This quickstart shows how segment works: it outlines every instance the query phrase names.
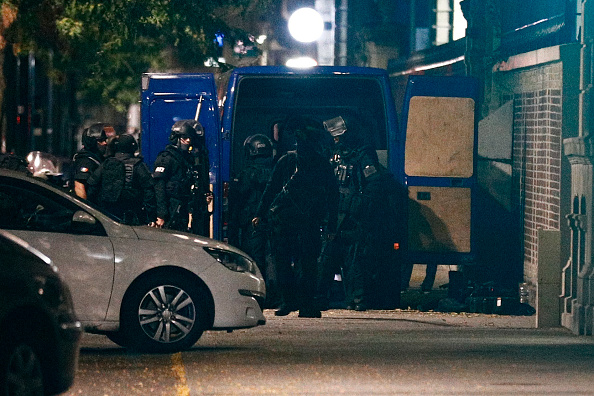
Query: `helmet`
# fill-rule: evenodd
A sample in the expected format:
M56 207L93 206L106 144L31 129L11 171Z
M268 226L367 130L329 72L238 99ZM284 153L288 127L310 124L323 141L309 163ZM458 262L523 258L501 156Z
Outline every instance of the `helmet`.
M125 153L134 154L138 147L136 140L132 135L128 134L124 134L117 137L114 141L114 151L117 153Z
M340 116L324 121L324 127L340 146L351 148L357 147L363 144L362 140L363 136L362 129L357 117L350 115Z
M174 145L179 145L179 137L189 137L191 141L189 145L197 145L200 138L204 138L204 130L201 124L197 121L190 119L184 120L176 121L172 127L171 132L169 137L169 141Z
M323 122L325 129L330 133L332 137L340 136L345 133L347 129L345 120L340 116L327 120Z
M296 117L288 120L285 126L285 131L295 136L296 146L297 153L303 157L308 157L314 155L324 157L328 156L327 150L329 145L326 139L331 137L328 134L324 132L323 124L319 121L315 119L307 117Z
M246 156L251 158L258 157L272 157L273 153L273 149L271 139L266 136L262 134L256 134L248 137L245 141L243 145Z
M97 143L103 141L107 141L107 135L105 129L109 125L102 123L95 123L90 126L83 131L82 138L82 143L85 148L90 151L97 151Z
M308 117L299 117L289 118L284 126L284 132L294 135L297 141L302 141L318 142L322 137L322 124L316 120Z

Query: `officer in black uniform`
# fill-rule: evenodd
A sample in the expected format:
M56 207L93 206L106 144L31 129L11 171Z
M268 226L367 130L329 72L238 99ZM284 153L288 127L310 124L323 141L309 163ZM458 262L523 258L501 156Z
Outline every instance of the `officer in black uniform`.
M365 311L372 301L376 304L377 298L370 299L370 295L376 292L375 287L371 287L371 280L383 276L379 272L379 267L369 264L367 259L372 254L370 246L377 233L371 224L377 220L382 220L376 213L383 213L386 217L377 226L381 230L386 220L392 218L381 202L376 202L378 207L369 206L370 201L375 203L378 185L369 186L371 180L377 180L380 173L388 188L394 187L389 177L389 172L379 164L376 151L369 145L364 142L362 129L354 119L347 121L341 116L324 121L324 126L334 139L335 147L331 162L339 187L339 201L338 230L336 238L325 245L320 260L319 299L322 305L327 298L330 285L335 274L341 272L345 275L343 281L346 285L347 302L348 308L360 311ZM390 240L396 237L389 235ZM390 246L390 254L394 245ZM396 200L391 200L391 204Z
M356 310L362 311L369 307L376 309L399 309L400 303L402 253L404 248L404 230L403 221L405 217L403 211L404 205L405 191L390 172L377 162L375 165L367 165L364 169L366 180L357 206L353 212L352 218L355 225L352 231L352 239L354 243L349 250L349 274L347 278L350 283L351 296L351 307Z
M245 163L237 179L230 188L229 194L230 216L228 228L228 235L229 243L240 248L251 256L256 262L266 282L267 298L268 303L274 300L275 288L274 284L275 278L274 271L269 271L266 260L269 237L269 231L267 227L253 227L252 220L255 216L259 203L267 183L271 176L273 167L273 148L271 139L264 134L255 134L247 138L243 144Z
M314 301L317 287L317 261L321 247L321 237L320 228L326 218L328 223L328 238L333 238L336 228L336 218L338 198L338 188L325 152L325 133L320 122L302 116L288 120L284 128L296 137L296 151L290 151L278 160L260 202L253 223L255 227L260 226L262 219L268 216L272 230L272 248L282 302L275 315L280 316L288 315L292 311L299 310L299 317L321 317L321 313Z
M157 204L157 220L153 225L159 228L163 227L182 231L186 231L205 236L209 236L209 216L208 205L212 199L209 180L209 167L208 153L205 143L204 129L198 121L192 120L183 120L173 123L169 138L170 143L157 157L154 164L155 191Z
M74 168L74 191L77 196L86 199L88 192L87 180L99 166L102 162L106 153L108 137L115 135L115 131L113 127L104 123L95 123L83 131L82 138L83 149L76 153L73 158Z
M115 137L112 143L114 155L106 159L88 179L89 199L107 211L122 219L123 223L133 225L148 224L155 220L155 203L154 182L148 166L143 162L141 157L136 157L135 153L139 147L133 135L126 134Z

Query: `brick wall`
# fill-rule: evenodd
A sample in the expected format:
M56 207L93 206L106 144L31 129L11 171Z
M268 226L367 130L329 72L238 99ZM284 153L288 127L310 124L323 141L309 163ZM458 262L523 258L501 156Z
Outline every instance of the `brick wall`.
M537 254L537 232L538 228L559 230L561 218L560 207L560 189L562 133L562 77L561 62L509 73L506 77L508 87L513 86L513 93L508 92L505 97L514 101L513 151L512 158L512 209L518 216L519 226L523 231L524 277L527 282L536 284L538 259Z

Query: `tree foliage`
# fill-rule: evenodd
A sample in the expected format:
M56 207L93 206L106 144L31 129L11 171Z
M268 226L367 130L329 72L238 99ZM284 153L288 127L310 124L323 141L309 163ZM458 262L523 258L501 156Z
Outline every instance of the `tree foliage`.
M237 18L255 10L265 12L271 0L38 0L0 0L4 8L17 10L16 19L3 31L3 38L17 53L33 50L37 53L52 51L54 55L52 77L58 84L69 79L75 79L82 100L108 103L120 110L137 100L141 73L153 70L163 70L169 59L175 59L176 64L187 69L195 68L203 65L204 60L215 55L214 37L217 32L231 32L235 23L226 16L231 15Z

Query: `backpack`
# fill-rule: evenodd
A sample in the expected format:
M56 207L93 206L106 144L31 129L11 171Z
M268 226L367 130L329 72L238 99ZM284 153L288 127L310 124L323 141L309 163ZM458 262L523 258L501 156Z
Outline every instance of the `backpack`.
M114 203L121 200L126 201L130 201L138 198L138 191L134 188L133 184L134 166L141 161L139 158L133 158L121 160L111 156L102 163L103 171L99 196L99 202Z

